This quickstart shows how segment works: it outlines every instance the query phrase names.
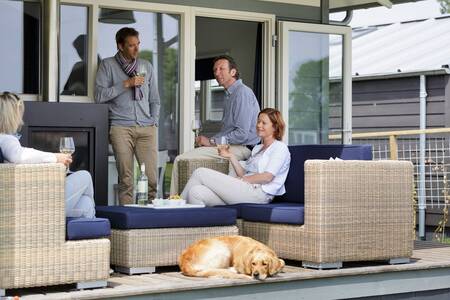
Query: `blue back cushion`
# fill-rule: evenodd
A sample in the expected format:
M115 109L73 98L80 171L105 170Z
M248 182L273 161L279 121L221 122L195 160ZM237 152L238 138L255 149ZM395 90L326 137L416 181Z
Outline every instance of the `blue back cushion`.
M283 195L275 198L273 202L287 202L304 203L304 162L309 159L324 159L328 160L330 157L334 158L338 157L344 160L372 160L372 145L339 145L303 145L289 146L289 150L291 155L291 160L289 172L285 183L286 193Z

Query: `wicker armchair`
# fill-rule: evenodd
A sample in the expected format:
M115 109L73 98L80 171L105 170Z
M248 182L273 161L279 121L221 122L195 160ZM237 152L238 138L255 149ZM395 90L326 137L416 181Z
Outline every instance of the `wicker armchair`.
M0 296L5 293L6 289L76 283L78 288L106 286L106 280L109 276L110 241L105 238L88 240L70 241L65 240L64 184L65 178L64 166L57 164L0 164Z
M392 264L409 262L413 248L413 168L411 162L389 161L334 161L310 160L305 162L305 208L304 225L300 226L251 222L244 221L243 234L264 242L270 246L282 257L295 260L301 260L304 266L319 268L340 268L345 261L389 260Z
M254 238L266 244L275 250L279 256L283 258L301 261L304 266L322 269L329 268L340 268L343 262L354 261L388 260L391 264L408 262L412 254L413 244L413 167L411 162L354 160L341 161L319 160L306 160L304 167L304 225L296 225L275 223L253 222L242 219L238 222L240 234ZM208 167L223 170L220 166L214 167L211 161Z

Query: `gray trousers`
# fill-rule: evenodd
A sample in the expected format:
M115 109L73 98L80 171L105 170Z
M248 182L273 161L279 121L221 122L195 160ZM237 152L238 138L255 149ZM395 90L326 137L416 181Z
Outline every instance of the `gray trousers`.
M89 172L82 170L84 171L78 171L66 177L65 186L65 207L66 217L74 217L95 218L95 204L93 196L93 185L91 176Z
M178 183L179 185L178 176L178 161L181 159L211 159L213 158L218 159L222 158L218 153L217 147L199 147L192 150L179 155L175 159L173 166L171 179L170 192L171 195L178 194L182 191L178 191ZM230 151L236 156L237 160L246 160L251 155L251 151L247 147L240 145L230 145ZM232 169L231 164L229 169Z
M187 200L188 203L195 204L203 204L206 206L227 205L243 203L268 204L273 198L273 197L265 193L262 189L260 184L250 184L232 176L221 173L217 171L205 168L198 168L193 173L185 187L181 195L182 198Z

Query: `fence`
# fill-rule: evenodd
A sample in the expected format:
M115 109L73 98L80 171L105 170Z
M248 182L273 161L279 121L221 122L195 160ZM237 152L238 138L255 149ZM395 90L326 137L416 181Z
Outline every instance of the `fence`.
M414 164L415 170L415 180L417 190L421 185L419 181L424 180L425 202L426 207L440 209L448 204L447 193L447 180L450 170L450 128L441 128L437 129L413 130L381 132L359 133L353 133L352 138L352 144L371 144L373 148L373 157L375 160L388 159L409 160ZM424 162L422 167L420 163L420 134L426 134L425 146L423 150ZM330 143L334 140L340 139L340 135L329 135ZM418 189L417 194L419 195Z
M448 209L449 199L449 185L447 181L450 170L450 128L441 128L437 129L413 130L381 132L359 133L352 134L352 144L371 144L373 148L373 158L376 160L384 159L407 160L412 162L414 166L414 172L416 192L418 196L417 206L419 214L419 238L425 239L425 209L438 210L442 211L442 218L436 225L435 238L442 241L445 239L445 228L447 224L449 212ZM340 139L340 135L329 135L330 142Z

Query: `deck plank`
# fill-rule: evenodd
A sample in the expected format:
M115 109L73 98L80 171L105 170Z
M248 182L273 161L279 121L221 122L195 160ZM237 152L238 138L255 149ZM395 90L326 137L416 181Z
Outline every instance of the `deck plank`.
M108 279L108 288L80 291L76 291L65 288L55 288L48 290L48 288L32 289L12 290L11 294L22 296L21 299L93 299L131 296L135 295L154 294L210 288L225 287L245 285L263 284L265 283L257 280L235 280L215 278L186 277L173 268L168 271L163 269L159 273L135 275L131 276L115 273ZM344 263L344 268L337 270L321 270L305 269L300 266L299 262L293 262L294 265L286 265L284 272L266 280L265 282L286 282L296 280L307 280L357 275L378 274L382 273L433 269L450 267L450 246L427 242L416 242L411 264L389 265L384 262L368 262Z

